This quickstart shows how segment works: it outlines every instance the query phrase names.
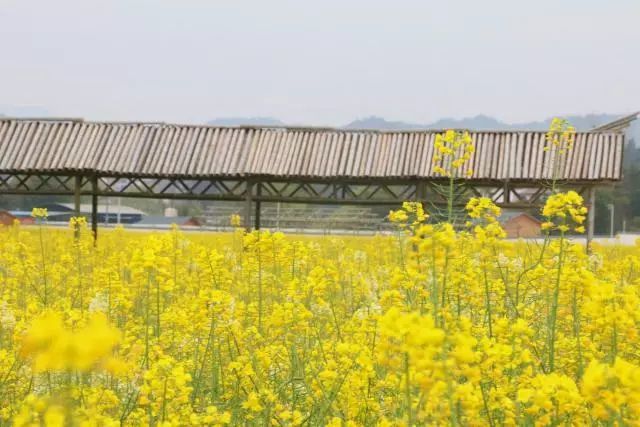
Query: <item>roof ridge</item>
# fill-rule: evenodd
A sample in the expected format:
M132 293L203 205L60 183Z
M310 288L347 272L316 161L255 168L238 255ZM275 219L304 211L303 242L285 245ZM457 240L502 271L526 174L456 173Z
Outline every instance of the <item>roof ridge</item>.
M13 117L1 116L0 122L5 121L40 122L80 123L102 125L122 125L145 126L175 127L221 129L268 130L295 131L356 133L360 132L367 133L389 134L410 133L440 133L448 130L461 131L467 131L473 133L489 133L508 134L531 133L547 133L547 129L482 129L460 128L422 128L400 129L354 128L323 126L301 125L224 125L181 123L158 121L117 121L87 120L83 118L29 117ZM589 130L580 131L576 133L590 133L594 132L607 133L609 126L621 122L634 120L640 112L638 112ZM616 133L620 131L612 129L610 133Z

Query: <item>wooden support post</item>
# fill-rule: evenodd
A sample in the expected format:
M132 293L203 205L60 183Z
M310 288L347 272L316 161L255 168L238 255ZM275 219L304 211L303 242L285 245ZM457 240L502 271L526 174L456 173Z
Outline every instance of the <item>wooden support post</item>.
M94 244L96 243L98 235L98 183L97 176L94 175L91 179L92 199L91 208L91 223L92 231L94 238Z
M503 200L505 204L509 204L511 201L511 190L508 179L506 182L505 180L503 191Z
M417 202L420 202L425 210L426 212L427 204L427 191L426 182L420 180L416 182L416 195L415 197Z
M81 202L81 198L80 193L81 195L82 176L75 176L74 181L74 210L75 216L79 217L81 215L80 206Z
M82 176L74 176L74 215L79 218L81 214L80 201L81 203L80 193L81 195ZM73 227L75 228L74 233L75 238L78 239L80 236L80 229L78 223Z
M259 182L255 184L256 186L256 193L255 208L254 223L254 227L256 230L260 230L261 226L260 224L261 202L259 199L261 194L261 185Z
M249 232L251 231L251 213L252 215L253 182L247 180L246 184L245 203L245 209L243 221L246 231Z
M595 187L591 186L588 190L588 197L587 206L588 210L587 217L587 252L590 253L592 249L591 244L594 236L595 220L595 206L596 202Z

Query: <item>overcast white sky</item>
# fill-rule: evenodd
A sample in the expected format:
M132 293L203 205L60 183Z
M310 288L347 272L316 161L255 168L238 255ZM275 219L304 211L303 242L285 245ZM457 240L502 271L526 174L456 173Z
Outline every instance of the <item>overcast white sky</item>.
M355 118L376 114L388 119L426 123L442 117L463 117L484 113L512 122L540 119L556 114L603 112L622 113L640 109L640 0L572 0L502 1L354 0L288 1L246 0L0 0L0 111L6 113L44 109L53 115L112 120L150 120L199 123L217 117L242 116L272 116L293 124L341 125Z

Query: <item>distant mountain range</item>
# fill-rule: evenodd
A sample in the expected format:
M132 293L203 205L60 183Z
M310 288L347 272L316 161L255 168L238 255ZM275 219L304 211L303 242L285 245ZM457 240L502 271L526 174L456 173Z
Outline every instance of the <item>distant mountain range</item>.
M381 117L373 116L357 119L343 126L344 129L370 129L393 130L431 129L462 129L485 130L516 130L520 129L533 130L544 130L549 128L552 118L539 121L516 123L507 123L486 115L477 115L477 116L460 119L444 118L431 123L423 124L400 121L389 121ZM620 114L588 114L586 115L574 115L564 116L577 130L586 131L624 116ZM224 126L252 125L257 126L286 126L284 122L272 117L252 117L248 118L238 117L223 118L210 121L206 124ZM640 124L635 120L629 130L629 138L640 143Z
M391 129L462 129L485 130L499 130L516 129L539 130L548 129L552 119L550 118L542 121L538 121L519 123L507 123L486 115L478 115L476 116L462 119L444 118L431 123L422 124L388 121L383 118L374 116L356 120L343 127L353 129L361 128ZM616 119L621 115L607 114L589 114L591 115L577 116L578 115L564 117L574 126L580 130L587 130Z

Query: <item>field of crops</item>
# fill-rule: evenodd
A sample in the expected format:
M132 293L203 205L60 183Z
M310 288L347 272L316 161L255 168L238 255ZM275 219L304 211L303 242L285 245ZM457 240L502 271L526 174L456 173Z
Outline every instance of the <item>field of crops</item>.
M544 243L505 242L495 216L499 210L486 199L473 199L467 207L471 223L459 232L446 223L430 224L420 205L408 203L390 216L399 226L397 236L337 238L285 236L279 233L184 234L178 230L152 233L103 231L96 248L83 220L62 231L37 226L0 229L0 413L3 425L158 425L310 425L352 426L363 425L631 425L640 417L640 351L638 347L640 248L631 247L599 248L591 255L564 236L585 219L580 197L573 193L559 193L546 203L547 229L558 229L559 236Z
M217 234L185 234L177 229L153 234L120 230L102 232L96 246L83 218L72 219L68 230L46 228L46 210L33 209L38 226L0 228L0 425L33 426L257 426L526 425L639 425L640 413L640 247L595 247L590 254L570 237L583 231L587 212L580 194L560 191L554 178L543 210L545 241L506 241L499 221L500 209L487 198L471 198L463 212L457 212L451 197L443 214L430 218L421 204L408 202L388 215L398 232L389 236L339 238L294 236L265 232ZM457 173L473 150L468 134L448 132L435 141L442 176L449 176L448 194L455 194ZM558 159L572 147L572 129L555 120L547 138Z

